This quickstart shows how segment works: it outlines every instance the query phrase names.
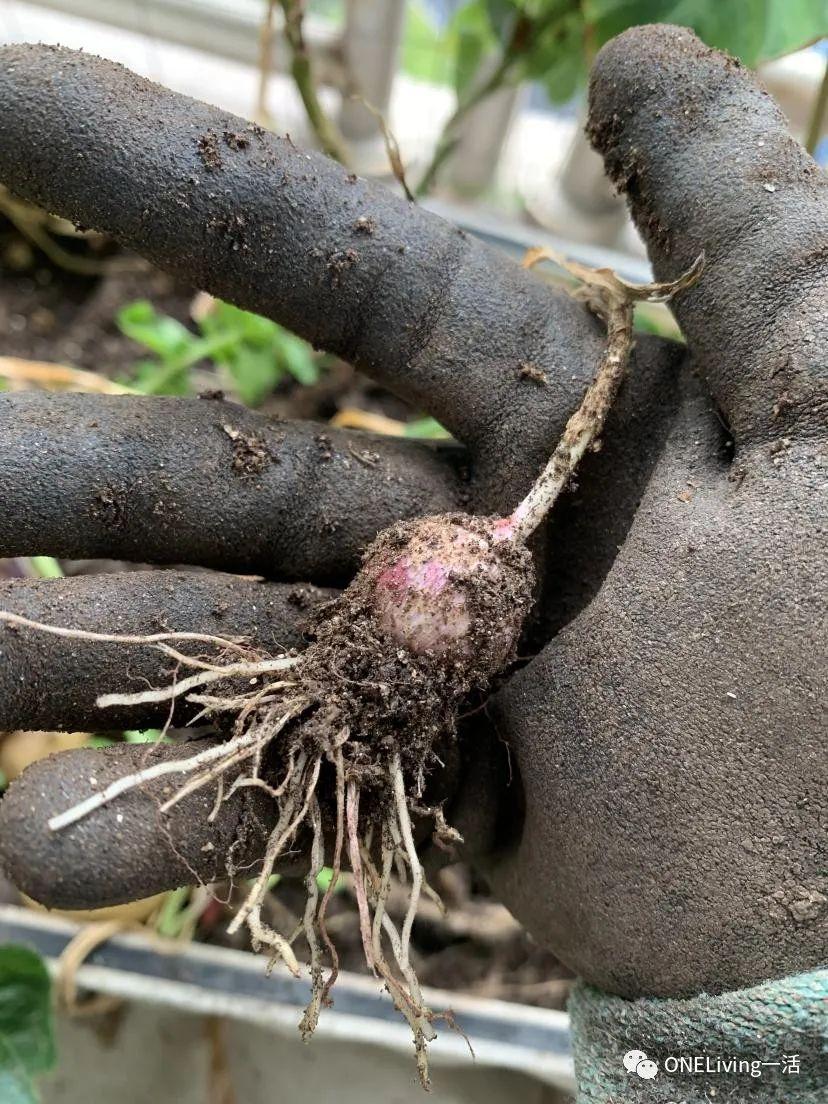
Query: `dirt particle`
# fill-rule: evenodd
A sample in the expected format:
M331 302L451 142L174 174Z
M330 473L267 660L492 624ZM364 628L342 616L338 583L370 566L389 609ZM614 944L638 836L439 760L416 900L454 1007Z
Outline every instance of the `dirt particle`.
M91 516L100 521L108 528L116 530L124 530L126 522L127 490L125 486L115 486L110 484L101 488L95 493L91 510Z
M769 448L770 455L775 458L790 448L792 442L790 437L783 437L772 442Z
M247 434L225 423L222 428L233 444L233 455L232 468L235 473L243 477L253 477L261 474L268 464L274 460L273 454L264 440L256 434Z
M375 220L369 216L361 216L353 222L353 230L357 233L372 236L376 231L377 225Z
M529 361L523 361L518 366L518 377L523 380L528 380L539 386L546 387L549 385L548 378L542 369L533 362Z
M735 466L730 469L727 477L728 481L733 484L736 488L740 487L747 475L747 469L742 466Z
M321 456L322 461L329 461L333 459L334 454L331 440L325 433L320 433L315 436L314 440L319 447Z
M287 595L287 600L288 604L301 611L307 610L312 604L312 596L309 590L304 587L298 586L292 588Z
M793 406L793 402L788 392L784 391L780 393L775 402L772 409L773 418L775 419L779 417Z
M229 244L233 251L246 251L248 247L245 240L246 219L242 214L231 214L212 216L207 223L208 231L214 231L227 238Z
M245 132L241 132L223 131L223 138L226 145L232 150L239 151L246 149L250 143L250 139Z
M347 449L352 457L359 463L366 467L374 468L380 463L380 454L374 451L367 449L358 449L350 442Z
M225 394L223 390L217 389L208 389L200 392L199 391L198 398L207 401L225 401Z
M327 265L331 286L336 287L340 285L344 273L355 266L359 260L359 252L351 247L347 249L335 251L328 256Z
M823 913L828 903L828 897L815 889L799 885L794 885L778 889L771 896L771 906L773 913L781 918L790 918L797 923L808 923L818 919Z
M358 180L357 174L353 173L349 173L346 177L347 183L352 184L356 184Z
M197 139L197 146L199 155L207 171L216 171L222 167L222 160L220 152L218 137L212 129L208 130Z

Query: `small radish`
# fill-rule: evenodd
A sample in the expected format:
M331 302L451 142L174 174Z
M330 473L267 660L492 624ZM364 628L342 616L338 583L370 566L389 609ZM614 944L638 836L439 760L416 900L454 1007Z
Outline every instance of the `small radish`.
M499 535L500 520L448 514L401 523L382 534L369 548L362 569L352 586L370 593L376 629L413 654L438 657L446 664L468 674L469 679L493 677L511 658L530 604L533 573L531 556L522 545L516 545Z

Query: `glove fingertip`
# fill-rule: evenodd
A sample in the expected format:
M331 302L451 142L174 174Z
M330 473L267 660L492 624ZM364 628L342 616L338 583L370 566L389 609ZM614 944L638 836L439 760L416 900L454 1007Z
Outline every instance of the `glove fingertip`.
M83 749L60 753L32 764L11 784L0 805L0 863L15 887L48 908L93 909L140 899L181 885L212 882L228 877L226 857L235 843L234 860L243 868L262 854L269 819L263 798L249 791L222 804L214 820L208 820L217 796L210 786L191 794L167 813L160 813L160 804L177 790L180 781L169 776L120 796L67 827L53 832L48 821L121 777L144 766L189 754L179 745L119 745L106 749ZM197 741L199 750L209 745L204 741Z

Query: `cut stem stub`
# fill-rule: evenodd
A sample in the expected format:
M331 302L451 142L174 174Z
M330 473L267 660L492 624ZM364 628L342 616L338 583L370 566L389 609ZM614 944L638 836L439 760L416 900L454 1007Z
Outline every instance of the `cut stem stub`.
M500 536L524 543L546 517L586 452L598 438L625 376L634 342L633 327L635 302L667 302L697 281L704 267L704 254L700 255L689 269L672 282L643 284L628 283L609 269L593 269L576 262L569 261L551 250L540 248L528 251L523 263L528 269L544 260L552 260L582 282L571 294L582 301L604 320L607 328L606 350L595 376L578 408L570 418L549 461L525 497L499 531Z

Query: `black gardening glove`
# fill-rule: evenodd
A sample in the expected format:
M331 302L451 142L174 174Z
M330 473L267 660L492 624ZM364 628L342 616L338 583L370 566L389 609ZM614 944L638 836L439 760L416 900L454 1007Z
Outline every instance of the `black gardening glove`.
M828 949L826 758L819 711L821 655L820 452L824 445L828 205L823 174L787 134L780 112L746 72L684 31L664 26L631 30L601 51L592 79L590 131L615 181L627 191L659 278L675 277L705 250L703 279L676 304L689 347L643 337L603 439L537 544L543 586L531 634L549 644L468 721L462 761L449 764L447 813L500 897L539 939L588 980L624 996L722 990L822 963ZM0 555L112 556L343 585L376 532L397 518L456 508L508 513L537 475L601 359L604 329L584 308L456 229L292 144L88 56L45 47L9 47L0 52L0 179L21 196L114 236L188 282L270 317L350 361L449 427L465 448L455 451L266 419L223 401L17 394L0 396ZM273 811L265 797L238 796L208 825L213 795L196 794L160 821L156 793L133 793L58 834L47 832L46 818L133 767L145 750L128 746L66 754L33 766L2 801L2 851L15 882L46 904L89 907L147 894L194 879L220 879L229 844L239 838L234 861L260 856ZM202 573L155 572L3 586L0 607L49 623L124 634L176 629L249 636L272 650L298 644L308 609L326 596L315 588ZM103 728L97 694L169 682L169 662L150 649L86 643L7 626L0 630L0 728ZM105 728L163 723L167 706L107 710Z

